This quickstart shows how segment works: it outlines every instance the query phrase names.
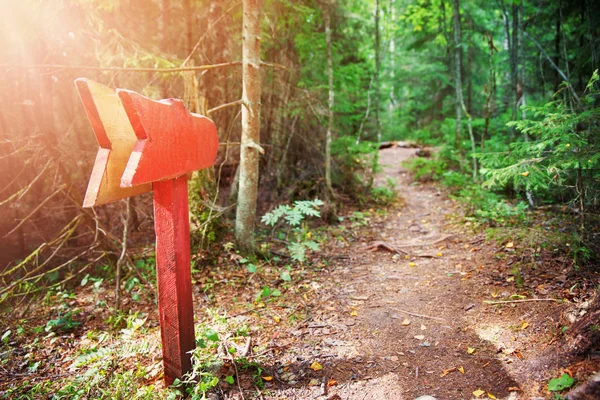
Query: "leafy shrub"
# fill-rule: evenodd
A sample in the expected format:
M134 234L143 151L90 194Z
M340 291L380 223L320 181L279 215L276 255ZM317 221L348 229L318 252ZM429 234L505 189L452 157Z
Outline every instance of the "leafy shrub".
M356 143L356 138L351 136L342 136L331 143L331 152L336 162L336 167L332 178L334 185L349 193L356 193L361 192L372 183L372 177L374 173L374 161L378 153L378 147L377 143L364 141Z
M295 201L293 207L289 205L280 205L272 211L265 214L261 220L264 224L274 227L279 223L283 222L286 227L282 233L282 240L287 240L287 249L292 259L299 262L304 262L306 258L306 250L319 251L319 244L315 241L311 239L311 234L303 223L306 217L320 217L320 213L319 209L324 203L319 198L311 201Z
M596 98L600 93L595 87L599 78L597 70L588 83L585 96L574 107L561 98L539 107L530 107L526 108L535 118L509 122L508 126L513 126L529 137L529 141L511 143L509 152L491 153L481 155L482 172L486 179L484 186L491 188L500 188L509 187L517 191L521 190L531 192L537 196L552 201L567 201L577 205L582 219L586 207L596 207L600 196L600 127L597 122L600 118L600 108L596 104Z

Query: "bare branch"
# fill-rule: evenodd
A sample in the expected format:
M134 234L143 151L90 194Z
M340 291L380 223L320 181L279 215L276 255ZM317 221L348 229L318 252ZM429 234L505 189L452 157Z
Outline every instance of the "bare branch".
M563 72L554 62L539 43L525 31L522 31L523 34L535 44L551 65L559 74L567 84L574 98L578 103L580 100L569 80Z

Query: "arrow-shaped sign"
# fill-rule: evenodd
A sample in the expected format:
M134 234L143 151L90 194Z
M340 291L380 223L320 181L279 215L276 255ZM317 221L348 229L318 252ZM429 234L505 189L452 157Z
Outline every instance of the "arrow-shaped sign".
M80 78L75 81L77 89L97 140L99 148L94 165L84 200L83 207L90 207L109 203L117 200L150 191L150 184L124 188L120 186L122 176L137 139L124 108L117 94L113 89L90 80Z
M138 140L134 147L123 175L121 183L122 187L136 186L142 184L175 178L197 170L203 169L213 165L218 149L218 138L215 125L211 120L201 115L189 113L180 99L169 99L154 101L135 92L119 88L117 92L122 102Z
M150 190L154 190L154 205L159 318L160 318L165 382L170 384L191 369L191 352L195 347L191 282L187 174L214 165L218 147L218 138L215 124L206 117L188 112L180 99L170 99L155 101L131 91L122 89L115 91L102 85L83 79L77 79L76 84L100 147L89 184L84 206L94 206Z

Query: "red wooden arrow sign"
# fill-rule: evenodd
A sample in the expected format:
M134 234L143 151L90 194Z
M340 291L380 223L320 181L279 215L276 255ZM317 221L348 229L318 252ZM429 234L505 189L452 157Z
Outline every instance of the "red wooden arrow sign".
M136 93L125 89L118 89L117 92L123 104L135 133L138 139L125 170L121 183L121 187L127 187L174 178L190 172L206 168L213 165L218 150L218 139L215 125L210 119L196 114L190 114L180 99L169 99L158 101L154 101Z
M151 190L151 184L125 188L120 186L122 176L134 146L137 142L137 138L121 102L117 94L113 89L92 81L82 78L75 81L76 86L95 135L98 142L99 148L84 200L84 207L90 207L108 203L127 197L146 192Z
M128 90L118 89L117 94L104 86L88 81L76 80L77 85L89 118L101 147L88 188L89 193L107 193L102 199L107 202L149 190L150 184L154 194L154 205L159 317L160 319L165 383L170 384L191 369L191 352L195 347L191 282L187 173L214 165L218 147L218 138L215 124L206 117L188 112L180 99L170 99L155 101ZM125 132L126 140L107 140L108 132ZM89 206L103 204L95 198L83 204ZM99 118L100 110L104 110L114 118ZM117 175L120 185L116 185L114 180ZM110 101L102 100L110 93Z

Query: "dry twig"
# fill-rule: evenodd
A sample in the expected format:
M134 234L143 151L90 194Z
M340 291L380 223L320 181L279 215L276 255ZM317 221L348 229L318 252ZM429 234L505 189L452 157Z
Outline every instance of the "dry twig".
M420 314L414 313L401 309L394 307L390 307L391 310L397 311L411 316L435 320L439 321L446 322L446 320L442 318L429 316L427 315Z
M563 300L561 299L552 299L546 298L544 299L520 299L516 300L494 301L483 301L483 303L492 305L503 304L517 303L534 302L542 302L546 301L557 302L563 302Z

